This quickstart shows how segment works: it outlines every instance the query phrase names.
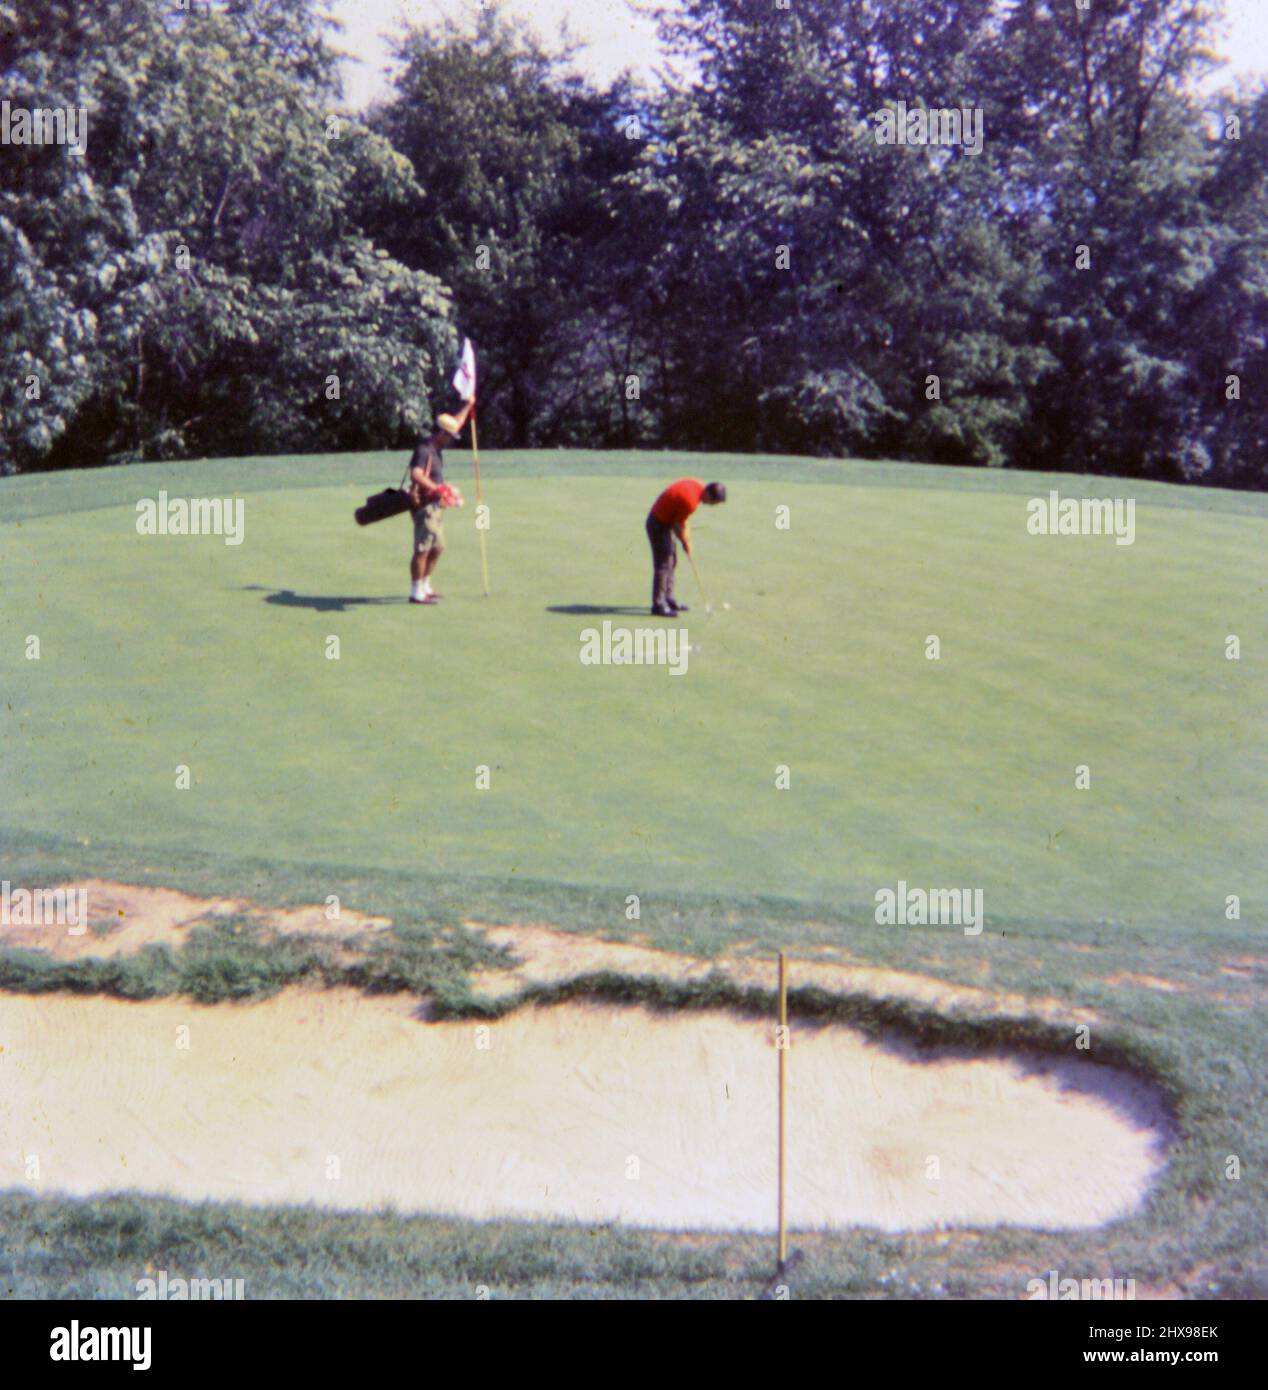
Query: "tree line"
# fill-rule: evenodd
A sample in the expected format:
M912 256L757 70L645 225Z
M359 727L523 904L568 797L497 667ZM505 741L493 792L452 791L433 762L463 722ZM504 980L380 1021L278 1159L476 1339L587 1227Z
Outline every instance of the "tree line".
M342 110L334 36L314 0L0 1L0 94L10 105L0 144L0 471L159 459L403 447L450 401L448 382L462 333L481 350L481 436L496 447L669 448L873 457L1112 474L1263 489L1268 478L1268 95L1263 82L1204 94L1218 10L1204 0L686 0L659 13L662 42L684 74L651 91L624 78L603 87L493 4L473 16L474 32L450 24L401 31L391 92L359 117ZM86 111L82 151L28 142L13 112Z

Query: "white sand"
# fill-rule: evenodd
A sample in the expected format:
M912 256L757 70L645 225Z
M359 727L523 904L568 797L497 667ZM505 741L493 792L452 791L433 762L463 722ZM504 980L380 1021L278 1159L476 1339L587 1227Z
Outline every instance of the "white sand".
M522 1010L487 1027L488 1049L480 1049L477 1023L421 1023L413 999L292 990L266 1003L201 1007L178 998L134 1004L106 998L0 995L0 1186L83 1195L128 1190L176 1197L493 1217L558 1218L672 1229L770 1230L774 1225L776 1056L769 1026L718 1012L665 1014L591 1003ZM866 1225L896 1231L955 1224L1086 1228L1135 1211L1162 1164L1162 1112L1142 1083L1075 1056L1037 1071L1016 1059L949 1056L930 1062L867 1042L849 1029L798 1027L789 1060L790 1223L793 1230ZM39 1160L40 1180L26 1177L27 1155ZM177 1047L180 1028L189 1028L189 1048ZM926 1176L931 1157L940 1165L939 1179Z

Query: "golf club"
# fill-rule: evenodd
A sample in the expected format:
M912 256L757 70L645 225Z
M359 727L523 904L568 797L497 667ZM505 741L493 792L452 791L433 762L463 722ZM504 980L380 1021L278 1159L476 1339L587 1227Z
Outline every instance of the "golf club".
M686 553L702 597L705 607L705 611L707 615L712 615L713 609L700 577L699 571L696 565L694 558L688 550Z

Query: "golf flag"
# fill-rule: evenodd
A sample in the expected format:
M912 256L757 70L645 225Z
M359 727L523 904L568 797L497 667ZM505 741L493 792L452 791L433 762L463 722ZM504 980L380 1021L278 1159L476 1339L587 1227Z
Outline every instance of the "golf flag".
M470 338L464 339L460 364L453 379L453 387L464 401L474 400L476 396L477 379L475 354Z

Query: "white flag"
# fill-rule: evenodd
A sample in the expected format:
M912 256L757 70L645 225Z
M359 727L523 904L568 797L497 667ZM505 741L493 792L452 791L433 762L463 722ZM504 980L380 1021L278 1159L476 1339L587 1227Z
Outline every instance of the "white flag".
M464 342L460 364L453 379L453 387L465 402L475 399L477 382L475 353L471 342L468 337Z

